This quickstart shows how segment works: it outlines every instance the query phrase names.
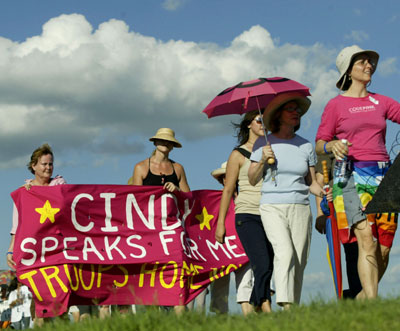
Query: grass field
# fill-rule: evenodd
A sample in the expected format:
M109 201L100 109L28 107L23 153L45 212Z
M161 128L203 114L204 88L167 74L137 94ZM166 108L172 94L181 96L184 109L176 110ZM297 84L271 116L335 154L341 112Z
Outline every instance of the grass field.
M380 299L361 302L357 301L345 300L338 302L329 302L315 301L307 305L298 306L287 312L279 311L268 315L260 314L255 314L245 318L239 315L202 315L194 313L186 313L178 317L171 313L151 312L141 313L134 315L121 316L117 315L104 320L93 318L74 324L67 322L57 321L53 323L47 323L41 330L64 331L84 330L88 331L121 330L168 330L172 331L179 330L195 331L200 330L222 331L239 330L277 330L281 331L292 330L392 330L400 330L400 297L391 299Z

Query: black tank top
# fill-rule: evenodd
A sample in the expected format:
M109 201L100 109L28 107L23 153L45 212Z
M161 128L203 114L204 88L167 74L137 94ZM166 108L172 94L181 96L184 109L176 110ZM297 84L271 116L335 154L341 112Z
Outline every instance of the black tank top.
M144 179L143 180L143 185L150 186L163 186L166 182L171 182L178 187L179 187L179 180L176 174L174 167L174 161L170 160L171 163L173 168L173 173L169 175L156 175L151 172L150 167L150 157L149 160L149 168L148 173Z

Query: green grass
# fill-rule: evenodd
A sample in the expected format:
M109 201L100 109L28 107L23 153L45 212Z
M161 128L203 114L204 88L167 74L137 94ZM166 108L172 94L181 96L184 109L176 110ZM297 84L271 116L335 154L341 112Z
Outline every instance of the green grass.
M76 330L95 331L114 330L118 331L131 330L141 330L145 331L160 330L166 330L170 331L181 330L195 331L200 330L222 331L241 330L275 330L279 331L294 330L349 330L353 331L362 330L400 330L400 298L380 299L361 302L357 301L345 300L338 302L331 302L315 301L307 305L298 306L287 312L280 311L269 314L255 314L246 318L239 315L203 315L192 313L186 313L178 317L171 313L149 312L123 317L117 315L105 320L100 320L95 317L82 322L74 324L59 321L47 324L40 330L63 331L72 331Z

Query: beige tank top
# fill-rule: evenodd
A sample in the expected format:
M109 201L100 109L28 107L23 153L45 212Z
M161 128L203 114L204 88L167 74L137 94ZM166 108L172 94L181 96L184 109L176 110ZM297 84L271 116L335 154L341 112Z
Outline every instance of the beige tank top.
M239 189L239 193L235 201L235 213L246 213L258 215L260 214L259 210L261 194L262 179L258 182L256 186L251 185L248 180L248 172L251 162L249 159L245 158L245 160L239 171L238 181ZM251 151L242 144L241 148Z

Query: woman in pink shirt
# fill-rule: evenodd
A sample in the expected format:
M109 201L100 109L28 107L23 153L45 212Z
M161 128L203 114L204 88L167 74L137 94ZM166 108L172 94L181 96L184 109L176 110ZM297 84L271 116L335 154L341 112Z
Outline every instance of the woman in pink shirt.
M347 157L347 165L343 181L335 173L333 191L334 202L338 223L339 233L342 243L348 243L357 240L359 249L358 270L363 290L357 295L357 298L375 298L378 293L378 283L387 268L389 254L397 226L397 215L389 214L373 215L364 213L365 207L372 198L380 182L390 166L390 159L385 147L386 125L387 119L400 124L400 103L390 98L379 94L368 92L367 87L371 82L371 78L376 69L379 57L375 51L363 50L359 46L354 45L345 48L340 52L336 60L336 65L340 73L340 77L336 85L344 93L330 100L324 110L316 138L316 154L327 154L333 152L337 161Z
M53 186L67 183L60 175L52 178L53 170L53 153L51 148L48 144L44 144L38 148L32 153L30 162L28 164L28 168L35 177L36 178L27 180L24 186L28 189L32 186ZM11 240L7 254L7 264L11 269L15 270L16 264L13 258L13 254L15 235L18 225L18 212L14 204L13 217L13 223L12 228L10 232L11 236Z

